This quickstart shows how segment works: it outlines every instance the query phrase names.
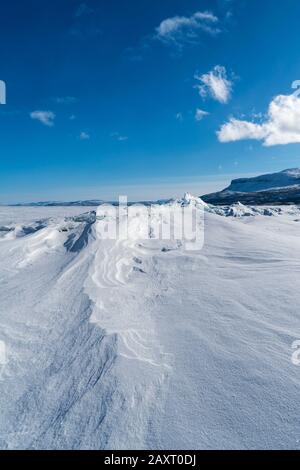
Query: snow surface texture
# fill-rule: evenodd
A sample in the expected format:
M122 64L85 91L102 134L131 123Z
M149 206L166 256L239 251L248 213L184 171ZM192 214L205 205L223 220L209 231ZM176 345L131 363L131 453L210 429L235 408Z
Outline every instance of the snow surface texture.
M205 241L203 249L197 252L187 252L179 241L138 240L144 229L137 219L129 228L130 237L126 240L102 240L102 219L92 208L82 215L82 208L0 208L0 306L0 411L0 448L5 449L204 449L299 448L299 402L300 368L291 363L292 342L300 338L299 306L300 278L300 245L299 232L300 212L297 207L255 208L237 204L230 207L205 206ZM189 195L173 204L191 204L195 201Z

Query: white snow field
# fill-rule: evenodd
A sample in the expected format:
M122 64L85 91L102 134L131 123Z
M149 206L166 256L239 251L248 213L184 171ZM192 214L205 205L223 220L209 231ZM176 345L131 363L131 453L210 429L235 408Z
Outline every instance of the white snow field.
M300 338L300 211L297 207L250 208L237 204L226 208L205 206L205 241L201 251L188 251L180 241L142 240L143 227L138 218L130 226L128 240L104 240L102 234L103 219L92 208L72 207L0 208L0 421L0 449L283 449L300 448L299 415L300 368L292 363L292 343ZM194 204L195 200L185 198L185 204Z

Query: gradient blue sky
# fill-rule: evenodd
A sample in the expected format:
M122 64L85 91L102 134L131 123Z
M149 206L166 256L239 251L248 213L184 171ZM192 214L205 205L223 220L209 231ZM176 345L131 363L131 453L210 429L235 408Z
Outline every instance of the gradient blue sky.
M222 188L231 178L300 166L299 143L265 146L259 140L245 140L223 143L219 141L216 132L232 116L242 120L265 119L260 113L266 113L273 96L291 94L291 82L300 78L299 32L300 28L300 2L296 0L156 0L89 0L82 2L75 0L12 0L1 3L0 30L0 78L7 84L7 105L0 105L0 203L54 199L103 198L111 199L125 193L132 199L148 199L178 195L187 190L200 194ZM195 75L202 76L213 70L216 65L223 66L233 91L224 104L208 94L200 96ZM175 17L178 24L169 35L161 36L157 28L163 21ZM197 12L209 12L219 21L195 22ZM210 114L197 121L194 116L198 108ZM49 112L43 123L36 111Z

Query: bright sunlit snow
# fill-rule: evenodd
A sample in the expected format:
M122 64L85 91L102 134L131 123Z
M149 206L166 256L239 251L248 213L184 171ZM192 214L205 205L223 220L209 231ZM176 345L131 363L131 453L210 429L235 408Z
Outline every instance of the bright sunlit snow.
M205 208L204 247L198 251L188 251L180 241L143 240L143 227L138 217L130 223L128 240L104 240L102 234L103 218L99 216L101 208L64 207L0 208L0 345L0 448L6 449L122 449L299 448L299 369L291 361L293 341L299 339L300 245L299 233L300 211L297 207L247 207L241 204L225 207L209 206L187 194L183 200L168 203L175 205L194 205Z

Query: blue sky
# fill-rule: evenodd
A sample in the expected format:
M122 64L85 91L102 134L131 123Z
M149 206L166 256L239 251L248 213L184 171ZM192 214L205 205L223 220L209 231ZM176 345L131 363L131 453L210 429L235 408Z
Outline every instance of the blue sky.
M299 34L300 4L297 0L183 0L110 0L64 1L12 0L1 4L0 31L0 77L7 85L7 105L0 105L0 203L8 202L84 198L115 198L124 193L131 199L148 199L178 195L187 190L199 194L222 188L231 178L300 166L298 115L300 97L289 98L292 82L300 78Z

